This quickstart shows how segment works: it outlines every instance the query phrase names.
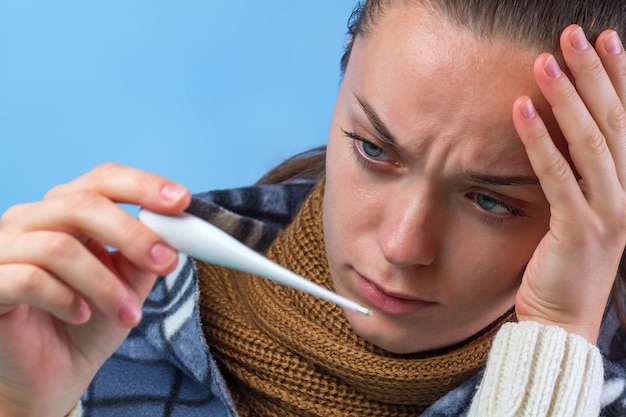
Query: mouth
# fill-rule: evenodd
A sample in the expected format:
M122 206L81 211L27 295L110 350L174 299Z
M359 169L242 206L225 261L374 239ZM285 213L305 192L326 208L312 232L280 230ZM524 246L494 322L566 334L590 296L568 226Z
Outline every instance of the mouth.
M361 294L369 304L376 309L386 314L394 316L408 316L417 314L438 304L407 295L387 291L372 282L359 274L358 277L358 287Z

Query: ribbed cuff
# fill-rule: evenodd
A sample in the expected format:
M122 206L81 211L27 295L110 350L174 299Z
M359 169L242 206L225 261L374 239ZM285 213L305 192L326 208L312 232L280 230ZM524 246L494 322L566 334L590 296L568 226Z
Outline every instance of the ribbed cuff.
M536 322L525 321L518 323L508 323L502 326L495 338L489 356L483 379L475 396L468 417L500 416L533 417L547 416L556 417L597 417L599 413L600 396L603 383L603 364L601 355L598 349L581 336L569 334L560 327L543 325Z

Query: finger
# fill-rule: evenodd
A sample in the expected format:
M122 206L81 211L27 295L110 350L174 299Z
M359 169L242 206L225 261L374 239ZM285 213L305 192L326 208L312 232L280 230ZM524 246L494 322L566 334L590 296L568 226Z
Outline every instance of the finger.
M565 29L561 37L561 48L565 60L574 80L576 90L588 108L590 113L604 134L615 133L614 121L609 117L614 116L610 110L623 107L619 97L598 54L588 41L582 29L575 24ZM624 133L620 131L616 133Z
M553 219L560 214L570 218L578 218L582 213L578 211L586 207L585 198L579 186L572 168L557 147L529 97L520 97L513 105L513 119L516 130L524 145L532 167L539 180L545 195L550 205L559 210L552 210Z
M621 41L618 35L615 31L610 30L602 33L598 38L596 45L597 52L621 102L622 108L626 108L626 55ZM616 137L615 140L608 140L608 144L616 163L621 182L626 186L625 181L626 175L623 170L626 170L626 139L623 137ZM619 122L619 110L618 112L618 124ZM626 123L622 119L621 123Z
M15 230L22 232L30 232L41 230L60 232L82 237L86 240L90 239L118 249L135 264L142 268L160 275L168 273L175 267L177 260L176 252L167 246L158 235L120 207L101 195L91 191L79 190L69 194L52 197L40 202L15 206L6 211L2 219L3 228L8 231Z
M614 161L603 134L573 85L559 67L555 58L549 54L542 54L536 59L534 68L536 80L543 95L550 105L553 113L567 142L570 155L576 169L582 178L581 185L585 191L588 200L593 206L598 207L605 205L617 197L615 191L617 186L621 189Z
M132 293L139 304L143 304L148 294L152 289L156 280L159 275L152 272L140 268L125 257L121 252L110 250L105 246L96 241L90 240L83 245L101 262L121 280Z
M618 93L605 67L598 54L588 41L581 27L577 25L573 25L565 29L561 37L561 47L566 62L574 80L576 88L586 107L595 121L605 140L607 146L616 162L616 169L622 168L618 161L624 160L626 151L624 137L626 133L626 111ZM623 181L626 171L618 173Z
M137 301L141 304L143 303L153 288L156 281L157 275L149 273L139 268L118 252L116 252L111 254L111 263L121 276L134 278L127 283L131 287Z
M610 79L612 84L615 89L617 94L620 98L623 107L626 107L626 56L623 45L617 33L613 30L609 30L602 33L598 38L596 42L596 50L602 62L606 72Z
M0 235L0 265L21 264L31 265L34 270L46 271L47 287L59 288L61 284L88 300L105 314L118 320L122 325L131 326L139 322L140 308L134 295L114 273L106 267L89 251L75 239L67 234L43 231L18 235ZM40 272L15 278L5 275L1 277L2 285L9 288L13 286L18 288L18 294L28 300L31 296L40 303L55 304L32 283L44 282L44 276ZM60 282L54 287L49 281L54 280Z
M168 214L179 213L189 205L191 198L189 191L184 187L158 175L132 168L112 163L107 163L97 167L88 173L71 182L55 187L47 194L46 198L72 193L81 190L91 191L102 195L116 202L142 206L152 210Z
M46 270L27 264L13 264L0 266L0 315L6 314L20 304L27 304L48 312L60 319L71 324L81 324L87 322L91 314L88 304L74 291L54 278Z

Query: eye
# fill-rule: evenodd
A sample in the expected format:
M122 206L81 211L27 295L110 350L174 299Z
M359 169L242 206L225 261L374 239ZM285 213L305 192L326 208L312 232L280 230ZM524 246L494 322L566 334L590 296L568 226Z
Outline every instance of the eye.
M498 200L483 194L477 194L473 197L477 205L484 210L494 214L512 214L512 211L515 209Z
M358 146L360 151L366 156L373 159L382 160L386 159L385 157L386 153L383 149L371 143L364 140L359 140Z
M364 162L373 163L387 162L396 165L397 163L387 151L371 142L360 135L353 132L342 130L345 136L352 140L353 144L353 148L356 156Z
M503 202L497 199L484 194L477 193L473 193L472 197L477 206L489 213L501 216L511 215L516 216L524 216L524 213L519 209Z

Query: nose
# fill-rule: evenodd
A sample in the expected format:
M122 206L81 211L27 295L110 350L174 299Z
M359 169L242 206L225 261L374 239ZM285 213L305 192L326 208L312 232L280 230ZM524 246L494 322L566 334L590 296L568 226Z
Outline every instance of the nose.
M385 258L388 262L400 268L404 268L412 266L427 266L433 264L437 258L439 252L443 234L443 213L440 207L436 204L433 196L424 193L419 195L410 195L395 201L390 201L378 233L378 239L380 247Z

